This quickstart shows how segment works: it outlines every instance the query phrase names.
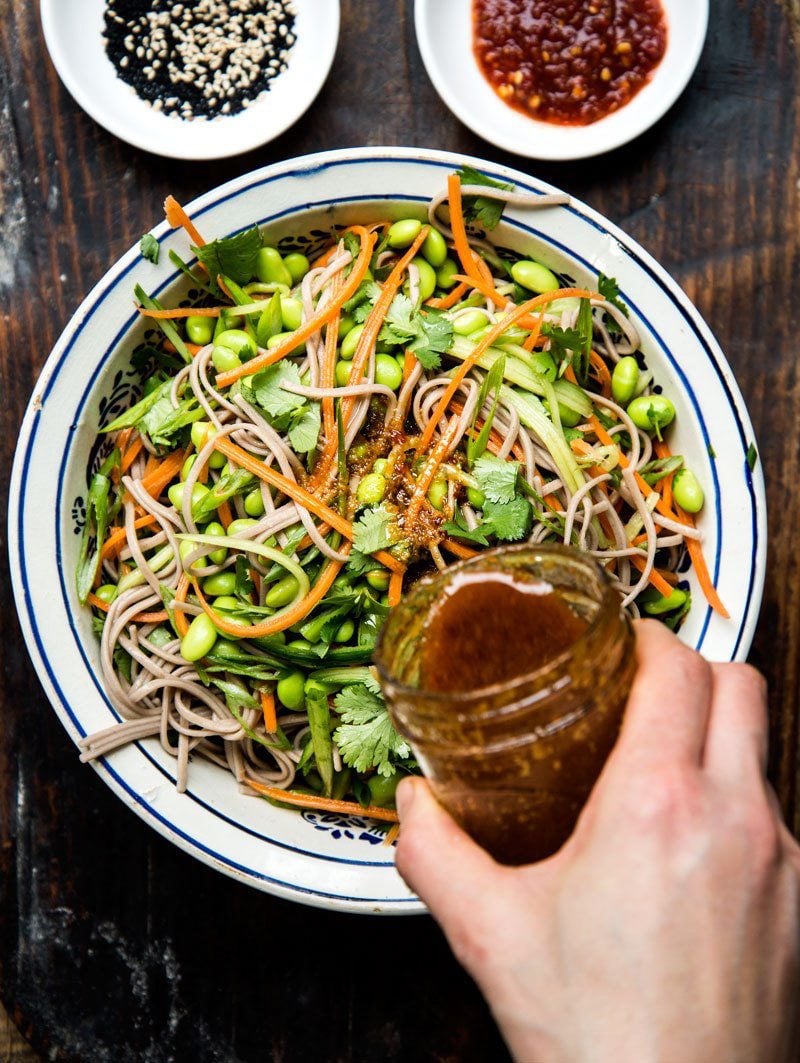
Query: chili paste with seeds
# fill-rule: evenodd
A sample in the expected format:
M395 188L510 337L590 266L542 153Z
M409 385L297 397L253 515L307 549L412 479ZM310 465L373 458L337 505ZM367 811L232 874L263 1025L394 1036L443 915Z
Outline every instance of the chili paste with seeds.
M647 83L666 52L667 26L660 0L512 0L473 0L474 51L480 70L502 100L510 106L540 120L567 125L589 125L626 105Z

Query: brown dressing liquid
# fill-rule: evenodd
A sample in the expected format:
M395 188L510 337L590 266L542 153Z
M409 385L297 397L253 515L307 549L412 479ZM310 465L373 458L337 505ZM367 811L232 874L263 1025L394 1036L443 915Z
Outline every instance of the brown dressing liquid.
M423 688L436 693L455 693L478 690L495 684L507 682L535 671L552 661L571 647L585 630L586 622L574 613L546 582L515 580L512 575L464 572L455 578L429 617L421 644L420 682Z

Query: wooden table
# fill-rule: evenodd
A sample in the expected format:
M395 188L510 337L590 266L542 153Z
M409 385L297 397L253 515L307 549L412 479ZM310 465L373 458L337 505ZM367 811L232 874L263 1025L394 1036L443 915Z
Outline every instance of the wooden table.
M754 418L773 519L766 599L752 658L768 675L772 689L771 774L790 822L797 828L798 698L800 635L800 491L798 336L800 332L798 191L800 11L796 0L714 0L707 48L690 88L666 118L633 145L604 158L568 165L542 165L499 153L464 129L444 108L427 79L414 40L411 1L344 0L342 37L331 77L312 111L281 139L243 158L206 164L171 163L134 150L107 134L79 110L58 81L44 49L35 5L23 0L0 0L0 389L3 423L0 497L5 498L17 428L38 370L76 305L112 262L159 219L159 206L168 191L185 200L243 171L304 152L356 144L424 144L506 161L568 189L620 224L671 271L700 308L728 354ZM19 633L7 579L1 580L2 714L0 730L0 996L25 1037L47 1058L101 1061L488 1060L506 1056L492 1022L474 987L453 961L437 929L429 919L379 920L335 915L290 905L234 884L170 846L132 815L79 760L38 686Z

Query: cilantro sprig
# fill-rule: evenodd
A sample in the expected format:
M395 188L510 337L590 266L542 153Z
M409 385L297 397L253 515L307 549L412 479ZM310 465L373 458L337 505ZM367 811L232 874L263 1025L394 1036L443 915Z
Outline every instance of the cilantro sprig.
M396 773L395 759L406 759L411 754L410 745L394 730L385 703L380 696L370 691L362 683L345 687L335 698L335 707L342 721L333 735L344 762L356 771L362 773L375 769L380 776L389 777Z
M441 354L446 352L452 344L453 332L452 322L440 312L431 309L422 314L405 294L399 293L393 300L378 338L386 343L403 346L413 352L425 370L435 370L441 366Z
M477 222L486 230L493 230L500 221L505 205L503 201L487 196L465 196L464 201L464 214L466 219ZM515 185L494 180L468 165L463 167L458 172L462 185L477 185L509 191L513 191Z

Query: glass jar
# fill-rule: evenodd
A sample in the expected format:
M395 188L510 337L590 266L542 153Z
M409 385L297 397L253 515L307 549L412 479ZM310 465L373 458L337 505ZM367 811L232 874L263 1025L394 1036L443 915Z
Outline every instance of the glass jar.
M389 709L397 730L407 738L438 799L470 835L502 863L522 865L554 854L568 837L617 737L636 665L633 629L616 590L598 562L570 547L520 545L485 552L415 585L388 617L377 648L376 662ZM449 584L467 568L472 576L479 573L547 584L586 624L572 646L539 668L506 682L466 692L440 693L420 688L421 646L430 613Z

